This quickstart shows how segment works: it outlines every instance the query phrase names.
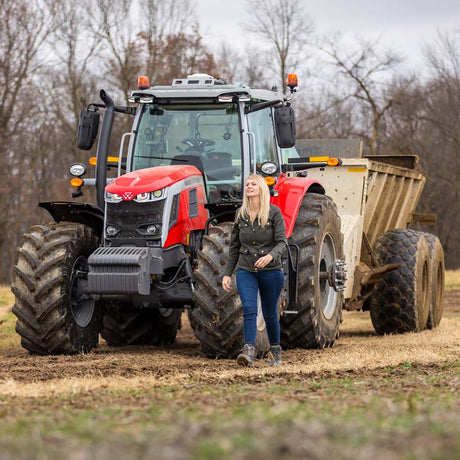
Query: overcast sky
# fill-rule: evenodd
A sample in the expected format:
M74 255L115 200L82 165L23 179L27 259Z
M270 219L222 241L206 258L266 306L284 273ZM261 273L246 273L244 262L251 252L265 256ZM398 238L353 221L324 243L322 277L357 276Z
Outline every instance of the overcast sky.
M340 31L350 36L358 35L369 38L382 37L382 42L388 45L408 58L408 66L420 68L422 60L420 46L423 42L432 41L436 35L437 28L443 31L460 30L460 0L349 0L301 0L320 35ZM230 44L235 44L242 48L245 41L250 38L241 30L240 24L257 18L257 12L248 10L244 0L232 0L224 2L215 0L197 0L197 15L206 44L213 49L213 44L224 39Z

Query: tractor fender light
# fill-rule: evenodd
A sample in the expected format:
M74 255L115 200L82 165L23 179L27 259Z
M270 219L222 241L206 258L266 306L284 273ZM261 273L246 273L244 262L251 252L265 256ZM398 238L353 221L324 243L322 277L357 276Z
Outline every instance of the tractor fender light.
M72 178L70 182L73 187L78 188L82 186L84 182L83 181L81 178Z
M334 158L329 158L327 161L328 166L337 166L341 164L342 163L340 159Z
M107 158L107 162L109 163L113 163L118 164L119 162L119 157L108 156ZM97 158L95 157L91 157L89 160L89 164L93 166L96 166L97 164Z
M276 178L272 176L264 177L265 181L269 187L274 185L276 182Z

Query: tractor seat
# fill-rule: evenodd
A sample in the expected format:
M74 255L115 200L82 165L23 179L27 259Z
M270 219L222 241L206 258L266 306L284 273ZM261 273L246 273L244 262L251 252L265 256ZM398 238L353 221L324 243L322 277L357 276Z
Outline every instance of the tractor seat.
M171 161L171 165L192 165L196 167L203 175L204 173L204 166L202 160L199 156L193 155L177 155L173 157Z
M210 180L229 180L234 179L236 172L236 168L232 164L232 157L230 153L224 152L207 152L207 158L205 161L205 166L206 172Z

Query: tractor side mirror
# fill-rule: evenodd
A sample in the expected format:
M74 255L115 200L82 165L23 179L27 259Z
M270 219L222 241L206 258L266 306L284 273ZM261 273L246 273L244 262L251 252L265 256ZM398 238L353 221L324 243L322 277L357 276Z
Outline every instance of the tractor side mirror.
M83 109L80 114L78 130L77 143L77 147L82 150L90 150L92 147L96 138L98 132L99 122L100 116L98 111L89 109Z
M290 106L275 107L274 114L275 127L277 138L278 144L280 148L290 148L294 146L296 138L295 115L293 108Z

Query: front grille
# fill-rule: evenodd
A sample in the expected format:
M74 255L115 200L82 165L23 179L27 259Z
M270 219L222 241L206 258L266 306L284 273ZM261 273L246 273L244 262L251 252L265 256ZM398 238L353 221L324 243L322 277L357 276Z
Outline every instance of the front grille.
M121 230L114 236L106 236L107 241L111 241L131 239L157 240L161 238L161 234L153 236L144 237L136 230L139 226L149 224L161 224L162 223L165 200L140 203L134 201L121 201L117 203L107 202L106 228L109 225L114 225Z

